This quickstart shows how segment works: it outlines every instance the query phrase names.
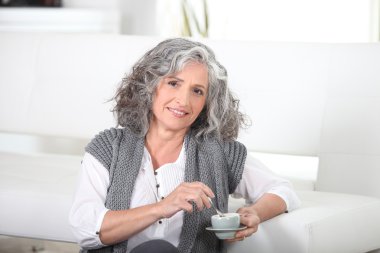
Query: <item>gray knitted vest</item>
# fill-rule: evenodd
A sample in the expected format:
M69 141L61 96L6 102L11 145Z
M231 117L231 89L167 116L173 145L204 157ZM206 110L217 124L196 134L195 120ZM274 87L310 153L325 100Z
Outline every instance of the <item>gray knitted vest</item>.
M186 161L184 182L200 181L206 184L212 189L216 196L216 201L219 209L226 212L228 209L228 197L236 188L241 179L246 156L246 148L240 143L235 141L231 142L222 142L215 140L210 140L202 142L196 141L190 132L186 137L185 141ZM112 210L123 210L129 208L130 203L135 181L140 169L144 148L144 138L136 136L127 128L119 129L113 128L104 131L97 135L86 147L86 151L91 154L96 158L109 170L110 184L106 197L105 206ZM221 241L211 232L204 229L208 226L210 226L211 216L215 214L212 209L206 209L202 211L197 211L194 207L194 213L189 213L185 212L182 231L180 235L180 240L178 248L181 253L214 253L221 252L222 246ZM128 241L125 241L118 244L94 250L90 250L87 252L106 252L125 253Z

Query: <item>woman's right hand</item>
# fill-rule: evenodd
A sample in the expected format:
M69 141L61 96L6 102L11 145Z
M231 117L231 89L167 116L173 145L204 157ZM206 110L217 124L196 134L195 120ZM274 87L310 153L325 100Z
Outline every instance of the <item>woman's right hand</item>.
M178 212L182 210L192 213L193 209L192 203L195 203L198 209L198 210L202 210L206 207L207 209L211 207L208 197L213 198L215 196L211 189L206 185L200 182L185 182L180 184L177 188L161 201L157 203L157 206L162 218L169 218Z

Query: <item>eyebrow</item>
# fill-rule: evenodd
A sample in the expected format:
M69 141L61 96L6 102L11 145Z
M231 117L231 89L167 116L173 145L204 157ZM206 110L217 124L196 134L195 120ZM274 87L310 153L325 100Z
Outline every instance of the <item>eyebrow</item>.
M171 78L175 79L179 81L183 81L182 82L185 80L179 78L175 76L169 76L166 78Z
M181 82L184 82L184 80L179 78L175 76L167 76L167 78L172 78L177 80ZM205 85L201 84L195 84L196 87L202 88L206 90L207 90L207 87Z

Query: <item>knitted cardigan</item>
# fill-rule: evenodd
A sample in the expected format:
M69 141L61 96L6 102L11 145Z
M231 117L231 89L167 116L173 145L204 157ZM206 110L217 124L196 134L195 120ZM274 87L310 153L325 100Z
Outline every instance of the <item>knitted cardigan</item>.
M223 142L213 139L205 141L197 141L190 131L185 140L186 160L184 182L200 181L209 186L215 194L217 207L225 213L228 209L228 195L233 193L241 179L247 151L245 147L237 141ZM106 197L105 206L111 210L124 210L129 208L135 181L140 169L144 148L144 138L136 135L127 128L112 128L99 133L88 145L85 150L100 161L109 172L110 185ZM198 211L193 204L193 213L185 212L178 250L182 253L214 253L221 252L222 246L221 241L216 238L215 234L204 229L210 225L211 216L215 214L211 208ZM81 252L105 252L126 253L128 240L111 246Z

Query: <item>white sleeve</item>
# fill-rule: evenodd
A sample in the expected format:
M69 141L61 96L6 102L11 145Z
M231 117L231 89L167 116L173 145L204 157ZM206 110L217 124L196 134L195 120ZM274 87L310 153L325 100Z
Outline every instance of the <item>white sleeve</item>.
M246 162L244 168L242 178L235 191L233 195L236 198L242 198L246 199L248 203L253 203L257 201L260 197L266 193L271 193L276 195L282 198L285 202L287 206L287 210L290 211L299 207L300 205L300 201L293 188L293 187L289 181L280 177L276 175L258 160L247 154Z
M83 158L82 165L78 180L73 202L69 216L69 220L73 233L76 238L79 245L85 249L93 249L105 246L101 242L98 234L105 214L108 210L105 206L105 202L109 180L109 172L98 160L89 153L85 153Z

